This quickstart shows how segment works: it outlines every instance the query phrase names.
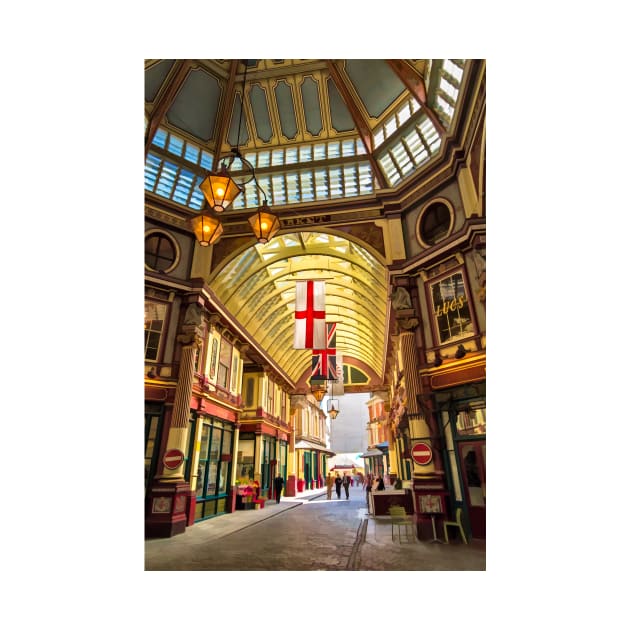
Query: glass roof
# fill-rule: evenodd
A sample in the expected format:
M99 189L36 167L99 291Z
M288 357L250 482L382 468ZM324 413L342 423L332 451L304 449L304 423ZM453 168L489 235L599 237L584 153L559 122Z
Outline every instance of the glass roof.
M296 280L323 280L326 284L326 322L337 322L337 351L344 356L352 357L381 376L385 341L383 333L387 314L387 271L383 263L363 246L336 234L316 232L299 232L277 236L266 245L257 244L238 255L211 275L207 282L230 312L238 314L239 321L250 333L261 347L271 355L292 380L297 381L311 366L312 350L294 350L293 343Z

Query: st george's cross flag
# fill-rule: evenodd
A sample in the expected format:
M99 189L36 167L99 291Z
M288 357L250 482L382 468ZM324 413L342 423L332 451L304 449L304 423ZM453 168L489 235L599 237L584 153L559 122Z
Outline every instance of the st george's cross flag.
M337 380L336 357L336 323L327 323L327 348L321 349L313 350L312 355L312 367L311 378L317 380Z
M296 281L295 329L294 340L294 349L312 348L317 349L326 349L325 300L325 281Z

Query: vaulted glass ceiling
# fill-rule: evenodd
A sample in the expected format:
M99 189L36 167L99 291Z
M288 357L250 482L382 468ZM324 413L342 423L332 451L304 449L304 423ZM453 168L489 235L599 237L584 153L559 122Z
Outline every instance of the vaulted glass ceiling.
M231 313L238 314L238 319L265 351L271 355L290 378L296 381L311 367L312 350L294 350L293 343L296 280L324 280L326 284L326 322L337 322L336 350L344 356L352 357L382 376L385 341L383 333L385 329L387 300L387 272L384 264L365 248L339 235L316 232L298 232L278 236L266 245L257 245L247 250L213 273L207 282Z

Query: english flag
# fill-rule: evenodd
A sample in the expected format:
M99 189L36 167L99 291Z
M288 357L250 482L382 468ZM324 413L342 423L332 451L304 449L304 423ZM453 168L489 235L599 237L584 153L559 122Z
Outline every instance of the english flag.
M323 349L313 350L312 357L312 367L311 378L318 380L337 380L336 350L336 323L327 323L327 348Z
M316 349L326 349L325 297L325 281L296 281L295 331L294 338L294 348L299 349L311 348Z

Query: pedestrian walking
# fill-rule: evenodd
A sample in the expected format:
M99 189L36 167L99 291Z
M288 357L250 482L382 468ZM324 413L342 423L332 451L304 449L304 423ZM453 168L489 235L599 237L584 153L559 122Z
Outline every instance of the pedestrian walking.
M330 500L332 497L332 491L334 484L335 481L331 473L329 472L326 478L327 499Z
M284 483L284 479L279 472L278 475L274 480L274 486L276 497L276 502L280 504L280 498Z
M348 499L349 501L349 494L350 480L349 476L344 473L343 479L342 480L342 484L344 488L347 501Z
M342 480L338 473L337 473L334 481L335 485L336 495L337 493L337 498L340 499L341 497L341 492Z

